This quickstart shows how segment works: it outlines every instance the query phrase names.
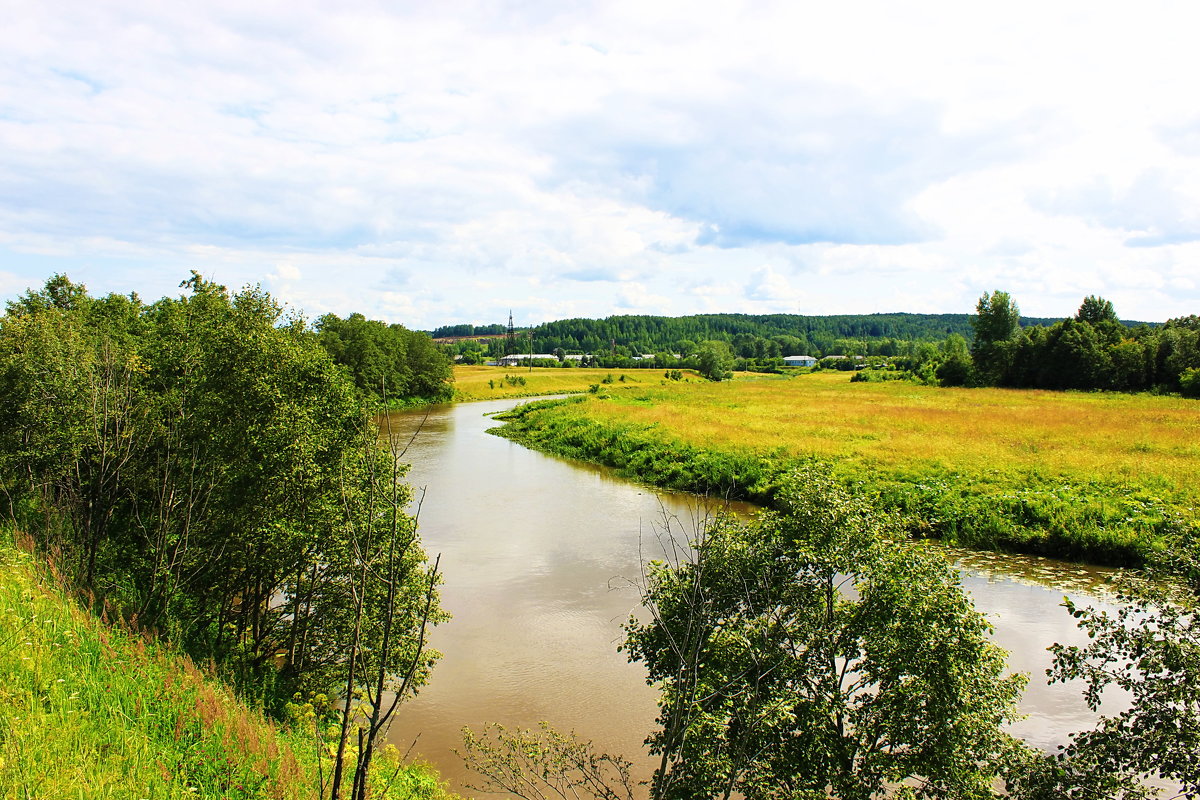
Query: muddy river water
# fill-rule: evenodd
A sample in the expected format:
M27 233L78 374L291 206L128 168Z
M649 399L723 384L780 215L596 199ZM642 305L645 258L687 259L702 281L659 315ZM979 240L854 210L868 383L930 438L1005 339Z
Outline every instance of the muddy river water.
M625 755L648 778L651 766L641 744L654 723L656 692L645 684L643 670L617 651L624 622L639 609L638 578L642 562L657 556L664 518L685 533L704 510L694 496L663 493L624 481L607 470L543 455L485 432L498 424L485 415L516 405L513 400L438 407L429 412L392 414L392 434L407 443L419 426L404 459L412 465L407 479L424 498L419 514L420 533L430 557L439 553L445 576L441 603L455 618L435 630L431 643L444 654L427 688L399 709L390 740L433 763L459 792L473 780L454 753L463 726L479 727L489 722L532 728L541 720L594 741L600 749ZM1047 647L1054 642L1078 643L1084 640L1061 605L1064 595L1096 605L1106 571L1040 559L952 551L963 572L963 584L996 627L995 640L1010 653L1010 669L1031 674L1022 705L1025 718L1012 729L1031 744L1051 748L1091 720L1076 684L1046 686Z

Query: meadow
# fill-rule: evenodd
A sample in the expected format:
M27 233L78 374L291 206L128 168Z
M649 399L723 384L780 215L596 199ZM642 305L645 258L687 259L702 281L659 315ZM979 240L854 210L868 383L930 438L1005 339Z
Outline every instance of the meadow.
M871 497L881 509L902 514L911 533L979 548L1020 551L1116 565L1135 564L1197 530L1200 463L1200 402L1177 397L1134 394L935 388L899 381L851 383L845 372L817 372L790 378L757 378L718 383L662 384L625 392L604 392L547 407L544 403L517 413L502 434L539 449L607 464L639 480L672 488L733 495L770 504L778 474L802 460L826 464L844 483Z
M571 394L589 392L593 386L614 390L624 388L656 386L666 382L663 369L628 370L597 368L498 367L480 366L455 366L454 371L454 401L465 402L558 394ZM704 380L690 370L683 370L683 382Z
M227 687L186 659L148 637L102 621L67 597L41 560L14 546L10 533L0 530L0 798L265 798L318 799L321 774L329 778L329 757L318 763L318 748L308 704L297 705L295 723L285 728L239 702ZM451 800L434 771L420 765L398 765L394 752L378 771L378 797L419 800Z

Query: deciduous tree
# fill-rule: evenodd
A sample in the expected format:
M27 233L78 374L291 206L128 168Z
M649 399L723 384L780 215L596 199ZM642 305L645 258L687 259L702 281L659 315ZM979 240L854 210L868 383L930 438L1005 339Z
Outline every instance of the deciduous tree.
M979 298L975 315L970 319L975 334L971 352L976 368L982 375L986 383L993 385L1002 384L1013 359L1014 349L1012 344L1019 332L1019 309L1008 293L998 290L990 293L986 292Z
M647 741L660 760L651 789L654 798L759 798L834 797L867 800L902 782L921 797L987 797L1001 766L1018 746L1000 727L1012 718L1023 678L1004 676L1005 654L989 641L990 626L959 587L957 573L937 554L894 537L887 521L850 496L822 471L809 471L793 476L780 491L780 512L764 514L752 525L722 517L696 541L689 557L650 565L644 599L652 619L629 622L626 648L661 689L659 728Z

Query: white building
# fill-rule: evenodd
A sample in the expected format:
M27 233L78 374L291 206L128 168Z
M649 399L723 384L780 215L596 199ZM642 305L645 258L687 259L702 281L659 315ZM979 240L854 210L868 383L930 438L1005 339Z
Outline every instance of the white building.
M549 360L558 361L558 357L552 353L535 353L533 354L524 353L520 354L512 354L504 356L497 361L498 366L510 367L533 360Z
M814 357L806 355L799 355L795 356L788 356L783 358L785 366L796 367L810 367L815 366L817 359Z

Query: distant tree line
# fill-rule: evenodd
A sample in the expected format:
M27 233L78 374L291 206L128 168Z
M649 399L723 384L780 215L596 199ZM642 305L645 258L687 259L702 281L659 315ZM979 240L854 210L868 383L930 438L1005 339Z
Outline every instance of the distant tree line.
M603 319L571 319L545 323L532 329L535 339L547 348L581 349L591 352L610 350L613 346L630 348L631 352L652 353L662 351L686 353L695 342L712 340L727 342L738 357L756 359L790 355L829 355L841 348L855 346L849 343L887 339L940 341L953 332L964 333L970 329L967 315L878 314L833 316L709 314L678 317L639 315L614 316Z
M450 338L479 336L502 335L506 333L506 326L499 324L481 325L477 326L473 324L453 324L439 327L429 334L434 338Z
M621 369L695 367L686 360L697 356L705 342L721 342L731 350L737 370L778 371L783 367L783 357L796 355L898 358L924 362L937 354L939 344L956 335L968 340L973 334L970 314L921 315L896 313L888 314L819 316L718 314L671 317L640 315L615 316L602 319L571 319L545 323L517 333L524 350L531 334L533 350L544 353L587 354L595 359L595 366ZM461 363L476 364L504 355L503 339L466 339L445 345L446 351ZM437 328L435 336L484 336L483 329L503 331L503 326L455 326Z
M354 718L340 712L338 775L354 728L365 726L355 750L360 783L385 718L376 712L385 690L406 694L426 680L434 658L423 646L425 628L443 617L437 606L437 571L426 563L413 519L403 511L411 498L394 453L382 446L370 403L300 318L286 316L274 299L256 287L233 294L193 273L182 297L145 304L135 295L93 296L61 275L10 303L0 321L0 495L9 523L29 535L69 581L100 607L144 629L162 633L196 657L217 663L228 678L278 712L294 692L366 698Z
M1025 388L1136 391L1153 390L1178 391L1190 396L1200 396L1200 317L1193 315L1170 320L1160 326L1129 326L1119 321L1111 302L1095 296L1087 296L1073 317L1047 325L1022 325L1016 303L1007 292L997 291L983 294L971 319L974 336L968 349L965 340L948 341L936 373L943 385L974 385Z

